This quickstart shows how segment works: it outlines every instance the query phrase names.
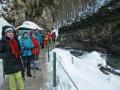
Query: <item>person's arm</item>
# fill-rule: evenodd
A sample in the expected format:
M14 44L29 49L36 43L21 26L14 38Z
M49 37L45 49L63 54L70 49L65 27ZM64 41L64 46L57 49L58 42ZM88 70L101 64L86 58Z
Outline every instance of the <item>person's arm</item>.
M34 45L31 39L30 38L31 43L31 47L29 48L33 48L34 46Z
M39 35L39 40L41 44L42 42L42 37L40 33Z
M22 37L21 39L20 37L19 42L22 50L24 48L23 45Z
M3 52L3 47L4 49L3 43L0 39L0 57L1 59L5 59L6 55L7 54Z
M39 43L38 39L36 39L37 41L37 46L40 47L40 43Z

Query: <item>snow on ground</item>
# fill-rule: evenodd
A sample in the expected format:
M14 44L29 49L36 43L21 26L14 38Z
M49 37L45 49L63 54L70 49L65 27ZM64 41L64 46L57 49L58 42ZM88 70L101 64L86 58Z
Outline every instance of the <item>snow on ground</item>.
M71 55L69 51L56 48L57 49L53 49L50 53L50 55L51 67L53 64L53 58L52 56L53 52L56 52L57 60L59 60L62 65L69 75L73 81L75 83L76 87L75 87L61 66L58 61L56 61L57 65L56 64L57 69L56 67L57 74L57 78L59 78L60 83L57 88L57 90L61 90L62 87L62 90L78 90L75 88L77 87L78 89L79 90L120 90L120 84L119 86L120 81L120 77L112 74L108 75L106 75L99 70L98 65L98 64L102 64L104 67L106 64L106 63L104 59L102 58L98 52L94 51L80 58L76 57L72 55ZM47 82L48 88L51 82L49 82L49 85ZM52 73L52 68L51 71ZM60 86L61 84L61 88Z

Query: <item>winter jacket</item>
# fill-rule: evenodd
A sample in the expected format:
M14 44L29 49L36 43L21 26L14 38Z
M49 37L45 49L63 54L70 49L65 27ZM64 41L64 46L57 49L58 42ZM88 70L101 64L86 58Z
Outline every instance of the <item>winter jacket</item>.
M55 33L52 33L51 35L52 39L55 39L56 37Z
M48 35L45 35L45 36L44 40L48 40Z
M42 36L42 40L44 40L45 37L42 33L41 38Z
M51 37L51 33L48 33L48 39L52 38Z
M31 37L32 43L33 41L34 48L32 50L32 54L38 54L39 51L38 48L40 45L37 38L33 39Z
M40 33L35 33L36 38L38 39L39 43L42 43L42 38Z
M31 39L28 37L27 38L22 35L26 32L28 32L26 30L22 30L21 33L22 36L21 37L19 40L21 46L24 51L22 56L31 56L32 54L32 47L34 47ZM24 50L24 48L27 48L25 47L30 48L28 50Z
M6 74L12 74L20 71L24 68L23 67L20 57L20 53L19 52L19 57L17 58L16 59L15 55L13 55L9 44L7 40L6 39L5 34L4 36L4 31L2 31L2 39L0 41L0 58L3 59L3 72ZM21 47L19 41L18 40L18 36L17 38L16 34L14 29L14 37L18 44L18 48L20 52Z

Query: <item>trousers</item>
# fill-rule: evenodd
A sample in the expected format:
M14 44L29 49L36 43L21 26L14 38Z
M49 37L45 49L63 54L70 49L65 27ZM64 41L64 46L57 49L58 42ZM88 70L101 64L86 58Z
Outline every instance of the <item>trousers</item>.
M24 90L24 85L21 73L21 71L18 72L13 74L10 74L8 75L9 79L9 84L10 90L17 90L16 87L16 81L17 79L17 82L19 90ZM15 79L16 77L16 80Z

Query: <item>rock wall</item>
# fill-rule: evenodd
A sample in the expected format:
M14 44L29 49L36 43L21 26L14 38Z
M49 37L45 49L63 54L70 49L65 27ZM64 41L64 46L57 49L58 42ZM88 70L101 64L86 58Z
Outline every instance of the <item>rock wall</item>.
M66 22L70 22L76 16L79 11L83 11L88 5L91 5L95 3L95 0L0 0L0 7L2 3L3 4L5 4L2 6L3 8L2 14L0 9L0 16L4 17L6 20L14 26L16 27L20 25L21 24L26 20L29 20L34 22L41 26L47 30L51 30L52 28L56 28L56 27L60 25L64 25ZM57 24L55 24L59 22L59 25ZM6 8L5 6L6 4Z
M22 24L25 20L29 20L34 22L45 29L46 30L51 30L52 27L53 29L53 22L52 18L53 18L51 14L52 12L51 7L54 8L54 7L50 5L54 4L54 0L42 0L44 1L38 0L1 0L0 3L2 6L3 11L0 10L0 16L4 17L4 19L5 19L11 24L16 27ZM44 12L45 14L42 13ZM44 16L45 15L47 16Z
M120 55L120 12L119 14L120 8L120 1L118 0L113 0L108 4L99 9L99 11L98 12L93 14L92 16L88 16L87 18L80 20L82 21L72 23L72 24L67 26L63 26L59 29L59 33L63 39L63 36L64 36L64 38L68 38L63 40L66 42L69 38L69 43L68 41L67 45L70 45L72 42L73 46L72 44L73 47L85 50L96 50L105 53L113 54L118 55ZM73 38L72 39L70 38L65 37L66 36L66 35ZM76 41L78 44L75 43ZM73 44L74 42L75 44Z

